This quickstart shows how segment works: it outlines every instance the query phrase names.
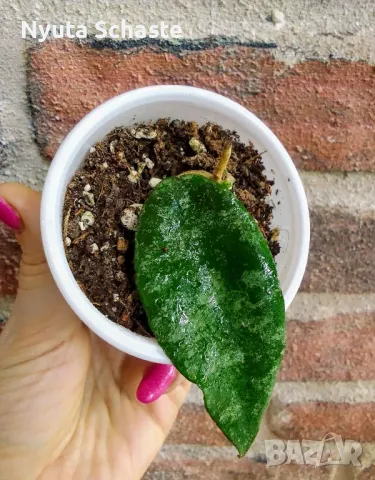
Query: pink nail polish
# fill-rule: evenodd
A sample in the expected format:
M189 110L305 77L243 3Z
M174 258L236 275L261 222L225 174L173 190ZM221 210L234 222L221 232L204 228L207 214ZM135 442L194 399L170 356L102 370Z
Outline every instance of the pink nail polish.
M151 368L147 371L140 384L137 391L137 399L142 403L146 404L151 403L158 399L168 388L172 383L176 377L177 372L175 367L173 365L153 364Z
M0 221L1 221L6 225L11 228L15 230L19 230L20 229L22 225L21 220L18 214L4 199L0 198Z

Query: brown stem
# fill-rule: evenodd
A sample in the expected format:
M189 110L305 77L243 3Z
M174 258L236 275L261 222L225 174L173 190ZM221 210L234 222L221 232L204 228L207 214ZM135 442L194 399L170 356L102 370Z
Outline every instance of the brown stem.
M222 178L230 158L232 150L232 146L230 142L227 142L225 145L223 150L219 158L218 164L217 165L214 171L212 176L214 181L218 182L222 181Z
M227 166L231 155L232 147L231 143L227 142L224 146L224 148L219 158L218 163L212 175L206 171L202 170L192 170L181 173L177 176L190 175L201 175L206 177L218 183L222 182L222 178Z

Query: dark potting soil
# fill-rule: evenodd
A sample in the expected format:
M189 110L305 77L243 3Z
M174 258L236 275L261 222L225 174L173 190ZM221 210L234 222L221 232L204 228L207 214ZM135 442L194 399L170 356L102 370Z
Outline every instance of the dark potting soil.
M205 170L212 173L226 142L231 141L232 152L228 167L228 180L234 181L233 190L256 220L274 257L279 253L278 230L270 227L273 207L267 202L273 182L266 179L260 153L255 150L252 144L241 143L237 134L224 129L216 124L208 123L200 127L194 122L160 119L156 122L115 129L104 139L91 148L82 168L75 174L67 188L63 216L63 233L67 258L71 269L80 287L94 305L110 319L141 335L152 336L135 286L133 260L136 223L141 207L153 188L161 179L190 170Z

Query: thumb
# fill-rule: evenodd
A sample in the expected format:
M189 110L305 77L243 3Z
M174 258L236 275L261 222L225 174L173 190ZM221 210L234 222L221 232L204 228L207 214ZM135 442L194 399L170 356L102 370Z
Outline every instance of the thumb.
M40 193L34 191L22 185L9 183L0 185L0 220L9 227L15 230L17 239L22 249L22 258L20 274L20 283L29 277L35 277L48 272L41 240L40 227L40 201L41 197Z

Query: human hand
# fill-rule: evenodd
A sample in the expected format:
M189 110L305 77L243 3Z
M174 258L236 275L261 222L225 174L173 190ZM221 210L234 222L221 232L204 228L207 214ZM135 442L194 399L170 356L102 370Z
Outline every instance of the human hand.
M15 230L23 252L19 277L19 290L10 318L0 336L0 479L25 480L71 480L139 479L147 469L166 438L189 388L189 383L177 373L173 366L153 365L120 352L92 334L67 305L57 288L48 269L41 244L39 221L40 194L20 185L4 184L0 186L0 220ZM141 403L137 397L144 402L150 402L161 396L155 403ZM160 395L169 387L168 394Z

